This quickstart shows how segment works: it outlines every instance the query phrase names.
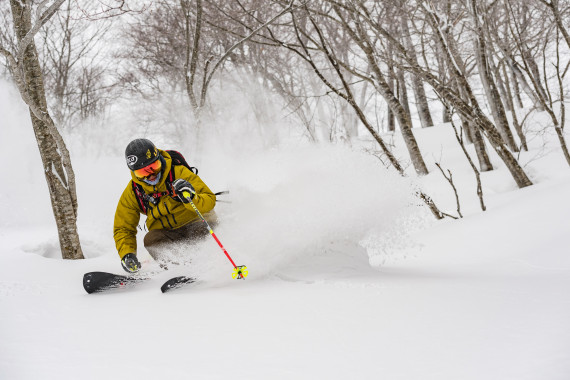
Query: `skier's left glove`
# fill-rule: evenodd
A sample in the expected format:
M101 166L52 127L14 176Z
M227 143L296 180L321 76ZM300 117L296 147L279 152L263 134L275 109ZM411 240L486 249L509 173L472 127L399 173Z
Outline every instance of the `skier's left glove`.
M125 271L129 273L134 273L138 272L139 269L141 269L141 265L136 256L137 255L133 253L129 253L125 255L121 261L122 266Z
M181 202L185 203L189 203L193 199L196 194L196 192L192 185L187 181L183 179L177 179L172 185L177 197Z

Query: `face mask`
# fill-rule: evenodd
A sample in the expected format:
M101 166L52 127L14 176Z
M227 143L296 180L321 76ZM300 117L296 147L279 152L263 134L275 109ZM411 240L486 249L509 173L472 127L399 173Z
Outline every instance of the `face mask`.
M146 180L148 179L143 179L144 182L148 184L153 186L159 183L159 180L160 182L162 172L159 172L155 180L154 181Z

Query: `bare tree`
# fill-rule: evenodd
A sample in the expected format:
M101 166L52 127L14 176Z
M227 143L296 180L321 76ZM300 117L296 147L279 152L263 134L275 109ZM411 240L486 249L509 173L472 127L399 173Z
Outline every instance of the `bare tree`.
M102 111L112 98L113 83L109 82L108 68L97 59L102 50L101 40L111 27L111 18L92 22L78 16L90 10L94 13L92 4L88 4L79 11L74 0L66 0L58 12L46 24L39 32L41 52L41 63L48 100L51 105L50 109L56 123L62 127L67 127L78 124L82 120L97 113Z
M424 128L433 126L433 123L422 79L418 76L411 74L412 86L415 96L417 109L421 124ZM407 47L410 54L410 58L418 61L415 49L415 45L413 44L409 27L409 11L405 1L400 1L398 8L403 42L403 44Z
M244 18L236 17L234 7L244 6L240 1L223 2L211 0L180 0L177 4L167 1L157 1L158 6L153 12L143 15L142 19L136 21L126 33L133 47L128 56L129 61L134 62L136 75L126 75L123 80L131 84L131 88L141 93L155 93L183 89L187 97L194 120L194 131L198 142L204 112L207 110L208 91L216 74L228 66L234 65L233 61L239 48L255 37L258 33L292 9L294 1L290 0L284 5L269 4L268 16L261 21L246 11ZM138 80L137 76L144 78L144 82ZM146 92L144 86L148 87Z
M488 46L487 37L482 24L486 22L485 13L479 10L479 4L477 0L470 0L470 9L471 17L474 27L475 55L479 69L479 73L492 115L496 125L504 140L513 152L519 151L510 129L505 110L498 88L497 83L491 72L491 68L493 57L489 55L490 47Z
M370 11L364 3L356 2L360 10L359 15L372 29L376 33L392 43L400 56L406 63L405 69L421 77L444 99L455 107L465 117L484 133L501 159L509 170L513 178L519 187L532 186L532 182L528 177L516 159L509 150L496 127L483 112L466 77L462 74L454 54L451 50L443 29L451 27L454 23L450 20L441 20L440 15L430 1L421 1L421 8L424 13L426 22L433 32L437 43L441 45L444 56L448 63L449 69L453 74L453 78L465 93L466 101L446 83L441 82L435 72L416 63L409 55L407 50L387 29L371 16Z
M184 17L185 54L184 67L184 76L186 85L186 89L195 118L197 122L197 129L200 130L200 123L202 110L205 104L208 88L214 75L217 71L231 55L235 49L255 36L260 31L291 10L293 6L294 0L292 0L281 10L272 17L256 27L248 34L225 49L217 56L202 49L200 45L202 37L203 27L203 22L202 18L204 9L202 0L197 0L194 8L188 0L179 0ZM200 79L197 78L199 63L201 63ZM196 12L192 21L192 10Z
M542 31L554 30L554 32L546 35L548 37L552 34L554 38L544 38L542 41L542 49L543 71L541 74L533 57L529 57L528 49L525 37L526 31L523 29L526 21L526 13L523 21L517 19L515 11L512 6L508 3L507 8L511 15L513 21L510 27L510 31L516 43L516 47L520 54L521 66L522 70L530 80L534 93L535 98L539 103L542 110L546 111L551 120L557 135L566 162L570 165L570 154L564 133L566 115L565 114L565 92L563 79L570 65L570 60L564 63L561 55L560 44L561 40L560 33L565 38L564 32L560 28L559 23L554 13L555 22L553 22L553 28L548 28L543 25ZM554 83L550 85L548 79L548 74L546 70L547 65L552 67ZM554 41L554 56L547 54L550 39ZM560 103L559 111L557 114L555 104ZM554 9L558 10L558 1ZM553 7L548 7L554 12Z
M46 100L42 73L35 44L34 37L40 29L56 12L65 0L47 1L43 1L36 7L36 20L32 25L32 0L10 0L12 19L17 41L16 45L17 49L13 53L0 45L0 53L6 58L10 71L22 98L29 108L34 131L38 144L50 193L52 207L56 221L63 259L82 259L83 255L76 226L78 204L76 195L75 178L67 148L49 113Z
M568 21L568 19L570 12L570 4L566 1L562 0L563 8L560 7L560 0L538 0L543 4L551 11L557 26L560 32L563 36L567 46L570 48L570 34L566 26L563 21L564 20Z
M355 28L351 27L346 19L347 15L343 13L337 5L333 3L332 6L339 19L334 19L329 16L324 16L326 12L304 8L305 12L311 23L316 36L312 36L309 30L301 30L303 37L310 41L314 49L321 51L325 54L330 66L339 77L345 75L340 72L344 70L370 82L376 90L385 100L398 121L403 138L415 169L418 174L427 174L428 170L412 131L411 115L402 102L391 89L389 82L382 70L374 52L374 46L360 24L355 20ZM340 58L319 26L323 21L317 22L313 13L321 17L326 17L340 26L352 37L352 41L363 51L370 74L359 72L356 68ZM405 84L400 76L400 95L402 95ZM312 58L308 61L314 66L316 62ZM341 81L345 87L346 81ZM299 36L299 42L303 42Z

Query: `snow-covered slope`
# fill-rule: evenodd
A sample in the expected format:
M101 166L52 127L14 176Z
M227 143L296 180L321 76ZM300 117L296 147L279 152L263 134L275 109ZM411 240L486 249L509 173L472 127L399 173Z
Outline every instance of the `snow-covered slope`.
M570 378L570 256L567 249L570 174L556 146L537 142L533 151L521 157L536 185L517 191L503 168L483 175L488 212L479 211L471 172L456 147L445 147L443 165L453 170L462 202L465 219L436 222L413 196L417 183L385 170L375 158L354 150L328 146L314 147L284 146L278 149L231 156L215 155L201 169L201 177L216 191L231 189L231 194L216 207L222 221L216 232L238 264L247 264L250 274L246 281L231 280L231 266L212 240L174 250L172 254L187 257L188 265L165 272L134 288L106 294L86 295L80 283L85 272L99 270L122 272L112 238L112 223L117 200L129 178L120 152L102 157L71 141L80 205L79 227L87 260L71 262L58 259L57 237L39 157L25 108L9 99L9 92L4 87L0 92L0 114L5 115L1 130L3 173L1 177L0 266L0 379L165 379L170 378L237 379L506 379L561 380ZM449 125L417 132L422 149L433 170L433 160L442 161L441 141L449 138ZM436 170L418 183L450 214L455 210L453 193ZM164 280L179 273L198 275L201 284L164 295L158 290ZM158 269L143 250L139 252L145 272Z

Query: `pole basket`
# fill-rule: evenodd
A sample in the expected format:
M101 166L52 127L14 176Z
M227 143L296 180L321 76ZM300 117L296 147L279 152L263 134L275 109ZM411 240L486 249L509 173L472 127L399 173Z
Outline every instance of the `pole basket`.
M246 266L244 265L240 266L236 266L233 271L232 276L233 279L245 279L248 275L248 271Z

